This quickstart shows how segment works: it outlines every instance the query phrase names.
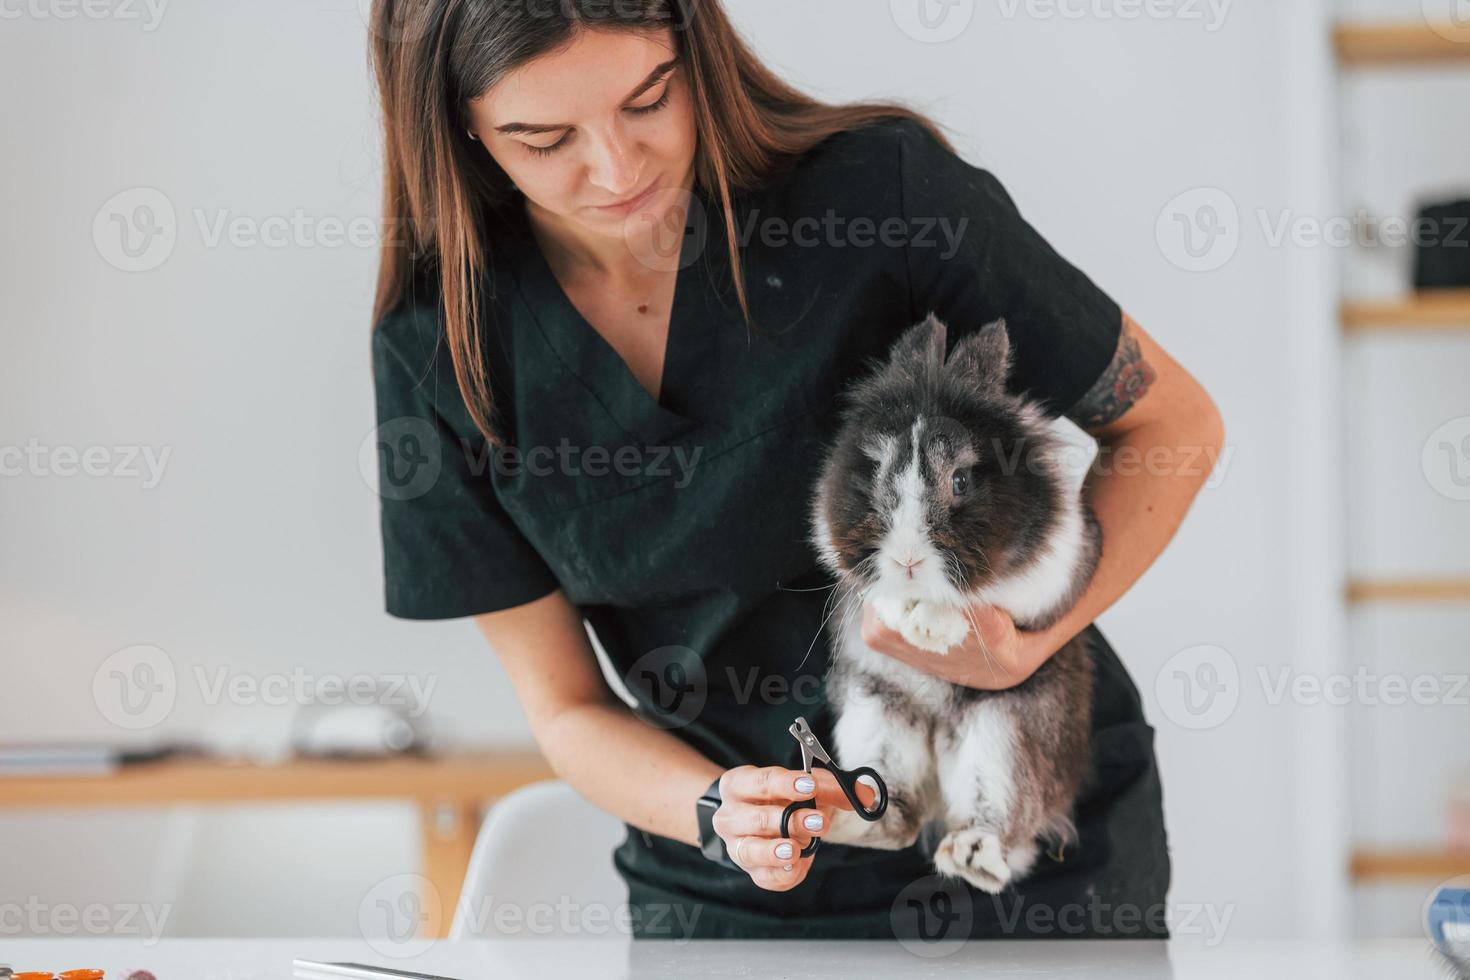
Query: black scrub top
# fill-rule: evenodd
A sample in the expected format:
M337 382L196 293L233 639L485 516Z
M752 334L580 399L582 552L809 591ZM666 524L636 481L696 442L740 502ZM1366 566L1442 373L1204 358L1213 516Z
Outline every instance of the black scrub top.
M1111 361L1121 330L1121 308L1027 224L996 177L949 152L918 123L882 121L828 138L763 189L736 196L736 225L756 332L747 332L734 298L722 213L703 189L685 227L660 396L652 397L562 291L518 207L493 230L486 300L486 356L506 451L491 454L462 404L431 287L377 325L372 344L379 426L381 516L387 613L410 620L464 617L522 604L560 588L585 617L645 722L684 740L720 765L801 765L788 725L801 714L829 744L834 721L821 687L831 654L822 625L831 583L808 541L808 504L825 446L836 432L839 390L931 310L950 325L949 344L996 317L1006 317L1016 362L1011 384L1061 415L1086 392ZM1161 913L1170 873L1153 736L1130 676L1096 626L1087 627L1095 653L1093 772L1076 810L1081 845L1049 858L998 900L955 880L932 877L932 839L899 852L825 845L802 885L777 893L707 861L690 845L631 827L611 858L629 887L634 935L641 937L886 937L960 930L974 936L1166 935Z

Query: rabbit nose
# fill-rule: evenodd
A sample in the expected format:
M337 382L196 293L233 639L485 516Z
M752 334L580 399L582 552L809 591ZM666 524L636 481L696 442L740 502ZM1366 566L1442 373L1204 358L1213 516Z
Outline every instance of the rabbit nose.
M899 566L906 570L908 577L912 578L914 573L914 568L923 563L923 558L917 558L911 557L907 559L894 559Z

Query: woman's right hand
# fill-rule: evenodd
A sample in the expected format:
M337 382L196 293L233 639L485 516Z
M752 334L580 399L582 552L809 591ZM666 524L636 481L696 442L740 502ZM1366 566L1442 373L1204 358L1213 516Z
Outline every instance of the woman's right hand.
M731 859L749 874L757 886L774 891L791 890L805 878L816 855L801 859L799 852L829 827L836 808L854 810L832 773L817 767L810 773L776 766L762 767L747 765L727 770L720 778L721 803L713 815L713 829L724 841ZM780 837L781 815L792 801L816 798L817 808L794 811L789 821L790 837ZM857 791L865 806L871 806L877 792L873 788L859 782Z

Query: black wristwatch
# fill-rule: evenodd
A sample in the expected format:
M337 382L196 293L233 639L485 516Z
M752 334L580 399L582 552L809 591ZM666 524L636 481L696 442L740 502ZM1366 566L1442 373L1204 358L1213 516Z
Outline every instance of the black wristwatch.
M707 859L732 870L744 872L729 856L724 839L715 832L713 825L713 818L722 801L719 788L720 778L716 779L696 803L699 833L700 850Z

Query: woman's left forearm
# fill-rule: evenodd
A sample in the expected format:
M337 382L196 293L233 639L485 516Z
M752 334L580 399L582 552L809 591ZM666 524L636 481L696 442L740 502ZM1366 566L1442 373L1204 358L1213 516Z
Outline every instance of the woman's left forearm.
M1208 403L1196 413L1183 418L1154 421L1136 427L1101 445L1088 477L1088 496L1102 532L1102 555L1088 587L1063 617L1046 629L1023 633L1027 643L1034 644L1036 656L1027 659L1038 665L1085 628L1132 587L1168 544L1221 455L1224 432L1218 415Z

